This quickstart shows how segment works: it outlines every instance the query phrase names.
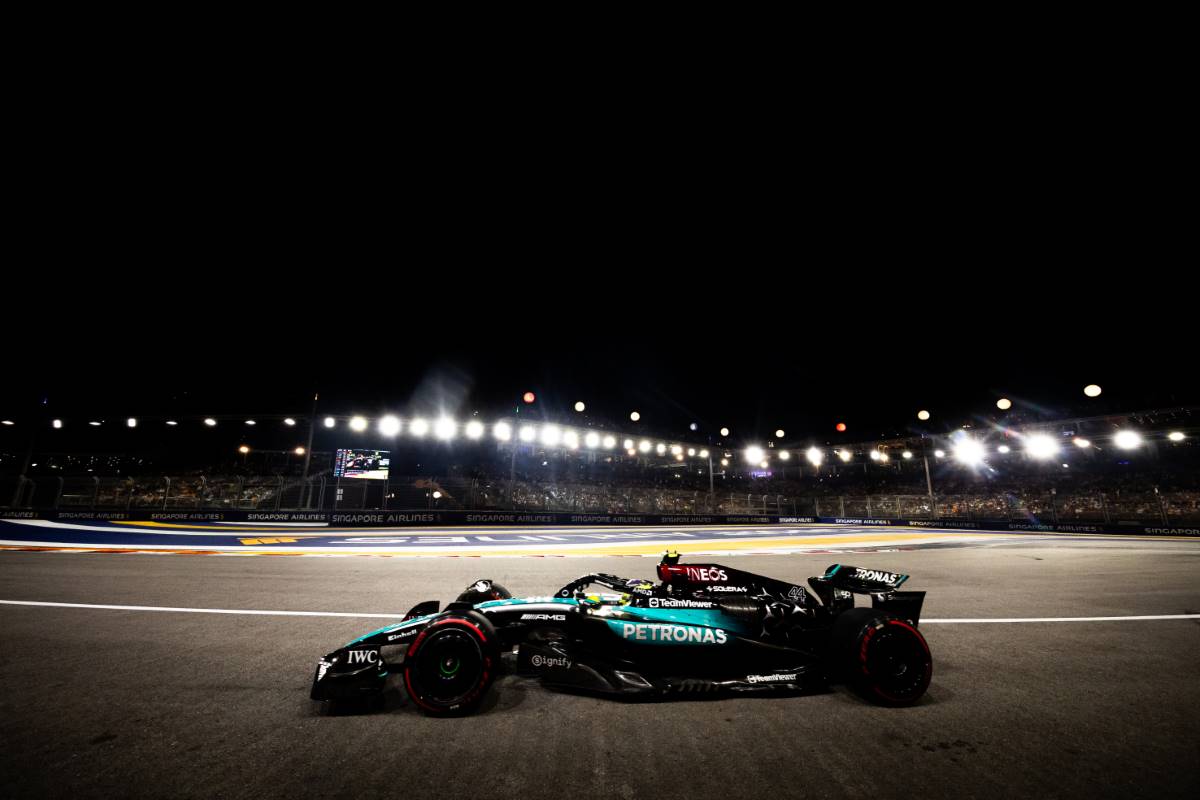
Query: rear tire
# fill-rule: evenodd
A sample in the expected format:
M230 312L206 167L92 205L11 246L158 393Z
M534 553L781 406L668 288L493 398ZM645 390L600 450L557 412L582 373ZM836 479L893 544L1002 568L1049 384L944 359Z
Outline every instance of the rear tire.
M928 688L932 674L932 659L928 646L921 633L906 621L871 609L849 609L836 619L833 631L832 648L835 659L839 660L841 677L859 694L870 701L887 706L908 706L919 700Z
M483 615L473 611L445 613L437 617L418 636L408 648L403 667L405 687L415 704L428 714L436 716L465 715L477 709L495 678L500 663L498 638L492 625Z

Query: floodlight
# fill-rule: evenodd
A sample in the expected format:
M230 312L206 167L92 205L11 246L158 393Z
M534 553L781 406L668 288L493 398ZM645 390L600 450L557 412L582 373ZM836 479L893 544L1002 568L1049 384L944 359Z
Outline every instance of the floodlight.
M299 456L304 455L306 451L304 447L299 446L294 449L294 453Z
M606 449L611 449L615 447L616 443L616 439L611 435L607 435L603 437L602 445Z
M1178 431L1169 433L1167 438L1171 441L1175 442L1179 442L1185 440L1186 438L1185 434Z
M56 429L60 429L63 427L63 423L61 419L54 419L52 422L52 427Z
M561 439L561 431L559 427L552 424L544 425L541 432L541 442L545 445L551 447L557 446Z
M204 424L209 427L213 427L217 425L217 421L212 418L204 418ZM332 418L327 418L326 423L326 427L332 427Z
M434 428L435 437L440 440L445 441L453 440L457 433L457 423L453 420L447 417L441 417L436 422Z
M583 412L586 408L585 404L581 401L574 403L574 408L576 412Z
M638 446L638 450L643 453L648 453L652 448L652 443L647 440L642 440Z
M1012 404L1011 400L1004 398L1000 398L996 403L997 408L1001 410L1007 410L1011 408Z
M365 431L368 425L366 418L360 416L355 416L350 421L350 426L353 431L360 432Z
M563 444L571 450L578 449L580 442L578 433L573 430L566 430L563 435Z
M324 420L324 426L327 428L332 428L336 426L336 421L334 417L326 417ZM205 420L206 424L212 425L216 424L215 420Z
M785 431L782 429L776 429L775 434L776 438L780 438L780 439L785 437Z
M137 427L138 423L137 419L132 417L127 419L126 423L129 428L133 428Z
M969 437L964 436L957 443L953 445L954 456L959 462L971 466L977 465L983 461L986 455L986 449L983 444L976 440Z
M600 443L600 435L593 431L586 434L584 441L586 446L591 449L598 447Z
M1090 384L1084 388L1085 395L1089 397L1096 397L1100 395L1102 391L1101 386L1094 384Z
M1091 446L1090 440L1080 437L1073 438L1073 442L1078 448L1085 449Z
M744 453L746 460L750 463L755 463L763 461L764 453L763 448L756 446L751 446L746 448Z
M920 410L917 415L918 419L922 421L928 421L931 416L929 410Z
M1010 447L1007 445L1002 445L997 448L998 452L1002 454L1006 454L1010 452Z
M412 436L420 438L426 436L429 431L429 422L422 418L413 418L409 424L409 432Z
M877 450L872 450L869 454L870 459L874 461L879 461L882 454Z
M814 446L809 448L805 454L808 461L814 466L818 466L822 463L824 456L823 452L818 448Z
M499 422L494 425L493 430L493 434L496 439L500 441L510 441L512 436L512 429L508 422Z
M522 442L533 442L536 437L536 429L530 425L526 425L521 428L519 432L519 437Z
M852 453L849 451L844 449L837 452L840 459L844 462L849 462L852 457Z
M683 449L681 446L676 444L677 445L671 445L670 450L673 455L678 455L682 453Z
M174 420L167 420L165 424L169 426L177 426L178 422Z
M1043 434L1036 434L1030 436L1025 439L1025 450L1028 455L1036 459L1043 460L1054 457L1059 451L1059 444L1053 437Z
M484 432L484 427L483 423L477 420L470 420L465 427L465 434L469 439L476 440L480 439Z
M284 424L290 427L296 425L296 419L288 417L283 420Z
M903 451L902 456L904 459L909 460L913 458L913 452L905 450L907 451Z
M1113 439L1116 446L1122 449L1129 450L1135 449L1142 444L1142 436L1135 431L1127 430L1117 432Z
M702 458L708 458L709 456L709 451L706 449L701 449L703 450L699 451L699 456Z
M658 443L655 448L656 453L660 456L665 454L667 449L666 445L663 443Z
M726 427L720 428L720 434L722 437L726 437L730 435L730 430Z
M248 420L245 420L244 424L248 426L254 426L257 424L255 420L251 419L246 419Z
M630 415L630 419L635 422L640 421L640 413L637 411L633 411Z
M385 436L395 436L401 431L401 422L395 415L387 415L380 419L377 426L379 433Z
M687 451L687 455L690 457L695 457L696 453L696 452L695 448L688 448Z
M946 456L945 451L937 448L934 452L935 458L942 458Z

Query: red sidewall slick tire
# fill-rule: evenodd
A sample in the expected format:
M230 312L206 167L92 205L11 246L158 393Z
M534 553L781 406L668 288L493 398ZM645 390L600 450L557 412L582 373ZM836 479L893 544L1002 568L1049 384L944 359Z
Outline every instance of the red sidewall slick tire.
M847 649L846 677L851 686L867 699L884 706L906 706L915 703L925 694L932 676L932 656L923 635L906 621L865 609L856 609L845 613L841 646Z
M498 639L490 622L480 614L472 612L446 614L436 619L420 633L407 650L403 666L403 673L406 690L415 704L428 714L439 716L461 715L473 712L483 700L495 676L499 661Z

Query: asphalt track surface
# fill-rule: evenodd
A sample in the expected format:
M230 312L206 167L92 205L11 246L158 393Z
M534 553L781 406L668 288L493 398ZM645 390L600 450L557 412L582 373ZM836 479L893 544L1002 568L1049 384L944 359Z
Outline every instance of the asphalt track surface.
M477 717L440 720L422 716L398 691L390 692L382 712L326 717L306 698L316 657L387 621L375 618L188 613L0 604L0 796L208 797L359 796L566 798L913 797L1194 797L1200 795L1200 619L952 624L935 620L1200 614L1200 544L1196 542L1032 537L961 541L958 546L857 554L726 555L720 562L796 581L821 573L833 560L913 574L907 588L928 590L922 628L935 655L933 683L924 701L909 710L871 707L841 688L811 696L631 703L553 692L530 680L505 676ZM516 594L543 594L583 572L651 575L649 558L228 558L0 551L0 600L194 608L390 614L427 599L447 600L477 577L498 579Z

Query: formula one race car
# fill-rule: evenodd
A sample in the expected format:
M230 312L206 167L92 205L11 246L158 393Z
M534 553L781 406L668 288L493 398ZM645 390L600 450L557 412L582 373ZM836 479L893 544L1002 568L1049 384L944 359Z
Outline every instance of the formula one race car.
M381 696L390 669L399 667L409 697L429 715L468 714L479 706L502 665L502 654L514 654L517 672L540 676L544 683L580 691L637 698L708 692L805 692L842 680L870 701L891 706L912 705L926 692L932 673L931 652L917 627L925 591L898 591L908 575L837 565L808 581L811 589L714 564L679 564L679 555L668 552L658 566L659 583L604 574L586 574L563 587L552 597L513 598L499 583L478 580L441 612L437 600L418 604L401 621L358 638L320 660L310 693L313 700L336 702ZM854 608L854 593L870 595L871 608ZM591 585L606 587L615 593L588 594Z

